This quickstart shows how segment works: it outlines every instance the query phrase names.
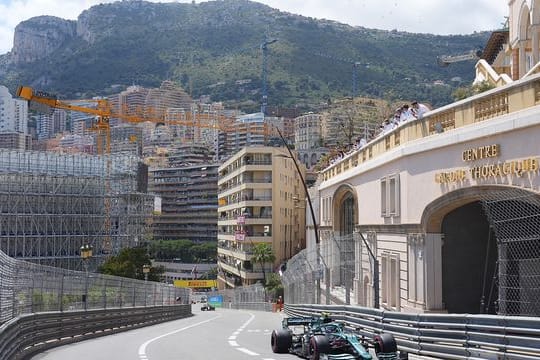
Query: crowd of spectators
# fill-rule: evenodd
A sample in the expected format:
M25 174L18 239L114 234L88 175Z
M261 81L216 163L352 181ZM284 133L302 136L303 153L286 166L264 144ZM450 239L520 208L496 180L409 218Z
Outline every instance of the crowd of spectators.
M428 106L424 104L414 101L411 105L405 104L398 108L396 110L394 114L391 118L386 120L380 125L379 130L377 136L383 135L387 133L397 127L401 124L407 122L411 120L421 119L426 112L430 110Z
M339 150L329 159L329 165L331 165L338 162L349 154L361 149L370 141L375 138L385 135L402 124L409 121L423 118L425 113L431 110L427 105L415 101L410 104L405 104L395 110L394 115L389 119L387 119L382 123L374 134L364 134L364 136L358 138L354 144L345 150Z

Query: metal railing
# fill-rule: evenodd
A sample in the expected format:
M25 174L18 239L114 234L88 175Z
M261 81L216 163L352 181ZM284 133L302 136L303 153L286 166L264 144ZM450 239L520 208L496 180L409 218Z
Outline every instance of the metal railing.
M189 299L189 293L187 289L176 288L171 285L86 272L81 272L46 266L13 259L0 251L0 324L24 314L55 311L63 312L69 311L116 308L129 308L145 306L154 306L173 305L178 303L177 299Z
M335 320L343 322L349 327L357 329L360 334L370 338L374 335L380 333L391 333L395 338L401 352L432 358L445 359L492 359L531 360L540 358L540 317L522 317L487 315L455 314L422 314L391 312L377 309L342 305L285 305L285 310L289 316L317 316L324 312L330 312Z

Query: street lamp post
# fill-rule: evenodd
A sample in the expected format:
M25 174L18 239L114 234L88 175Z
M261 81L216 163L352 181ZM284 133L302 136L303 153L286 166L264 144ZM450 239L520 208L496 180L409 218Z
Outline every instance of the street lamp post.
M80 247L80 256L82 260L85 271L85 282L84 305L84 309L87 310L88 298L88 280L89 276L88 267L88 263L93 254L92 251L93 251L92 246L88 245L90 244L85 244Z
M144 279L146 283L148 280L148 275L150 271L151 267L150 265L146 264L144 264L143 267Z
M144 279L145 283L145 286L146 284L148 280L148 275L150 271L151 267L150 265L146 264L144 264L143 267ZM147 297L146 293L147 289L146 286L145 287L145 308L147 305Z
M374 253L361 232L358 232L362 240L365 245L369 255L373 262L373 278L374 300L374 308L378 309L380 305L380 299L379 276L379 262L376 255Z
M322 259L320 252L320 241L318 229L317 222L311 199L306 182L303 176L299 166L287 142L283 136L279 128L276 127L277 132L286 148L294 164L299 176L303 186L308 203L313 225L315 237L317 256L317 270L317 303L321 304L321 288L319 270L320 266L320 262ZM327 281L325 294L326 300L326 304L330 304L330 285ZM325 281L329 280L329 270L325 263Z

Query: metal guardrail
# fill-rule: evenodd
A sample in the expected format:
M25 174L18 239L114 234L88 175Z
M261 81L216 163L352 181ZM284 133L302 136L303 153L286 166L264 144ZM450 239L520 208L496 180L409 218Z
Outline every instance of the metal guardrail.
M363 335L370 338L375 334L383 332L392 334L395 338L400 351L421 356L442 359L465 359L530 360L540 358L540 318L534 317L519 317L488 315L454 314L420 314L392 312L376 309L342 305L285 305L285 312L292 316L316 316L324 312L330 312L337 321L342 321L350 327L355 328Z
M0 326L0 360L21 360L28 359L33 355L51 348L96 337L102 336L186 317L191 315L191 305L175 305L169 306L94 310L86 311L38 313L22 315L7 322Z

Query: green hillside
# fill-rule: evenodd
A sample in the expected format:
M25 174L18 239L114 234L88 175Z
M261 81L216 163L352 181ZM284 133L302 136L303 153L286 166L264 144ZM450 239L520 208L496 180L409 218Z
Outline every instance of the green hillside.
M230 0L190 4L129 1L94 6L80 15L95 39L90 43L77 36L70 40L51 56L29 64L0 68L0 81L13 89L20 84L28 84L68 98L104 95L119 91L114 85L129 85L158 86L163 79L174 79L195 97L206 94L214 101L225 101L228 106L241 106L247 111L257 110L261 101L262 42L266 39L279 39L268 47L268 105L312 107L324 101L352 95L353 62L358 62L358 95L392 100L401 99L417 99L439 106L452 102L451 93L456 87L471 83L474 75L474 62L464 62L444 68L437 65L437 56L463 53L484 45L490 33L477 33L465 36L439 36L367 29L280 12L265 5L245 0ZM446 85L433 85L435 80L442 80ZM32 18L25 25L32 26Z

